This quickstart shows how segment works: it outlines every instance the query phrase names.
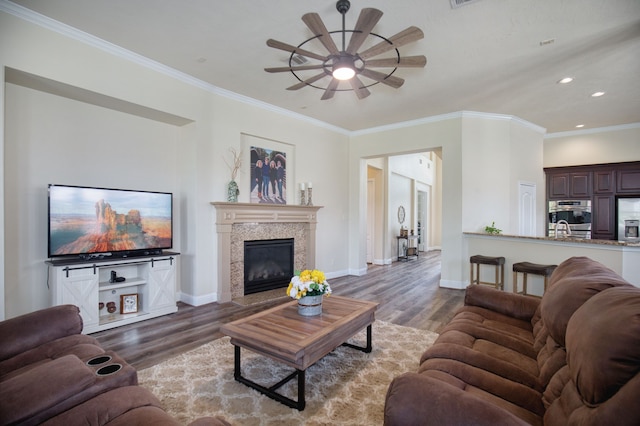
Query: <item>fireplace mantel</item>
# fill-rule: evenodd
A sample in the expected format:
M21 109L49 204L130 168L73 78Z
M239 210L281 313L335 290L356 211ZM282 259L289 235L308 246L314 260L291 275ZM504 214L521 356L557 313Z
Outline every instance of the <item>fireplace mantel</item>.
M298 242L302 247L296 255L296 268L315 268L315 256L317 213L321 206L309 206L248 203L210 202L216 208L216 227L218 239L218 272L218 302L229 302L234 297L238 297L236 283L244 278L237 276L245 272L239 267L243 262L238 251L232 249L232 245L241 242L249 232L252 239L261 239L260 233L270 234L269 224L280 232L290 224L295 227L302 228L304 235L303 240Z
M288 222L297 223L317 223L317 212L322 206L309 206L249 203L212 202L216 209L216 222L218 225L223 224L246 223L284 223Z

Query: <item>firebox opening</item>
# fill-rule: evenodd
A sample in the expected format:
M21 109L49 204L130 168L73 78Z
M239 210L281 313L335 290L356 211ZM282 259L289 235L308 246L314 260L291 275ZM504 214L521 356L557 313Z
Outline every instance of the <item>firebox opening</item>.
M264 291L287 287L294 272L294 238L288 239L279 239L248 241L244 241L244 294L247 295Z

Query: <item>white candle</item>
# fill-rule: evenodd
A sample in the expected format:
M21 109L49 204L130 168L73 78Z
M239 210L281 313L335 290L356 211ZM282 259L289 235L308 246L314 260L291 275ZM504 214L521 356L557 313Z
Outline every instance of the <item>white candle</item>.
M305 183L300 183L300 190L303 190L304 192L305 188Z
M312 187L312 183L310 182L307 183L307 188L311 189Z

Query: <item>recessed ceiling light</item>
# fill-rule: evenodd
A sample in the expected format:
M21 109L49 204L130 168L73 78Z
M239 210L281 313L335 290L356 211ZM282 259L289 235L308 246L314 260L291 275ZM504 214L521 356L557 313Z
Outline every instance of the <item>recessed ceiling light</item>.
M584 124L580 124L575 126L577 128L583 128L584 126Z
M591 95L593 97L599 97L604 95L606 93L604 92L598 91L600 92L596 92Z
M571 77L565 77L558 81L557 83L561 84L565 84L569 83L573 81L573 78Z

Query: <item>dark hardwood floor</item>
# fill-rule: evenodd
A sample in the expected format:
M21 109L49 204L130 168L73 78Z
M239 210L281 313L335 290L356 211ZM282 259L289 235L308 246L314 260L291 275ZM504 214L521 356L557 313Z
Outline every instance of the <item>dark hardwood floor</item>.
M334 294L349 297L379 302L376 319L400 325L438 332L452 318L453 314L463 303L464 291L438 287L440 276L440 251L422 252L419 258L384 266L371 265L365 276L347 276L329 280ZM223 324L282 303L281 300L243 307L233 302L208 304L197 307L179 303L177 313L92 334L105 349L115 351L137 369L146 368L221 337L220 328Z

